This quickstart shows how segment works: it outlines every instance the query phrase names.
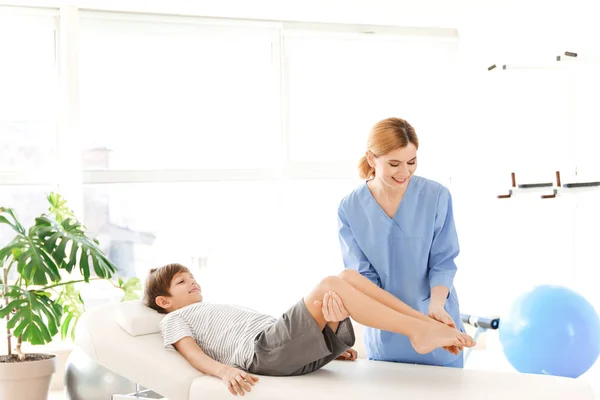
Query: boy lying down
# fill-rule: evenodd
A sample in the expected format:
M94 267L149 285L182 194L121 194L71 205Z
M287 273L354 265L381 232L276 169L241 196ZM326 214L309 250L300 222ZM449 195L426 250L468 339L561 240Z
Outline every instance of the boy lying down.
M259 379L253 375L288 376L306 374L317 370L335 359L356 359L356 352L352 349L355 339L350 317L363 325L406 335L417 352L426 353L440 347L454 353L476 344L472 338L456 329L436 321L410 307L391 294L383 290L355 271L345 270L337 276L329 276L316 285L312 291L278 318L233 305L203 303L201 288L187 268L179 264L170 264L160 268L152 269L146 282L145 293L146 305L166 315L160 324L165 347L174 346L197 370L220 378L232 394L245 395Z

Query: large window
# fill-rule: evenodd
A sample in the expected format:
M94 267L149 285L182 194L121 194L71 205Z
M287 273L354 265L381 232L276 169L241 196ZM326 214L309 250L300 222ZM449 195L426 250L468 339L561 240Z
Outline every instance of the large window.
M47 210L46 195L56 188L52 173L57 166L58 80L57 57L55 38L57 22L55 13L43 11L23 11L19 9L0 8L0 207L12 207L25 226L32 225L35 217ZM4 246L15 234L7 225L0 225L0 246Z
M172 22L100 19L89 16L82 18L80 34L81 129L85 148L84 169L136 170L187 169L246 169L272 167L279 161L280 126L278 104L278 66L272 56L273 31L269 28L208 26L187 20Z
M58 108L57 107L57 68L55 43L56 21L52 13L25 13L0 9L0 97L0 172L38 172L55 167L56 161Z

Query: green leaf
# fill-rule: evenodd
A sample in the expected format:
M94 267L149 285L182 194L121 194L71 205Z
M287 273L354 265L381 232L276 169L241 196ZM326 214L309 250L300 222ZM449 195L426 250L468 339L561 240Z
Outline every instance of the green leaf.
M0 318L4 318L12 311L16 309L20 309L22 307L28 305L25 301L20 299L16 299L16 300L11 301L6 305L4 307L0 308Z
M140 279L136 277L131 277L126 281L122 287L124 294L122 301L127 301L140 299L141 295L142 285Z
M79 319L85 310L84 303L80 295L80 292L76 289L74 284L66 284L58 302L62 306L64 311L63 318L61 325L61 337L64 341L69 335L74 340L76 326Z
M24 331L22 335L23 340L29 342L34 345L40 345L44 344L43 336L39 328L33 323L31 323L25 327Z
M9 216L12 219L12 223L6 216L0 215L0 223L6 224L10 226L13 230L19 234L24 235L25 231L22 226L22 225L19 221L17 216L13 209L4 207L0 207L0 214L4 213L4 214Z
M39 344L41 344L48 343L52 341L52 335L50 334L49 327L50 326L46 325L39 315L34 314L32 317L32 320L34 324L40 333L42 337L42 343Z
M25 318L27 311L26 309L19 309L15 314L9 321L7 325L8 330L9 329L13 329L17 323L18 322Z
M11 242L7 245L4 248L0 249L0 262L4 262L7 259L12 255L14 254L14 250L18 250L21 246L21 242L20 244L19 239L18 237Z
M90 238L86 235L85 228L76 220L72 218L66 218L60 224L47 216L42 216L36 219L35 232L42 242L46 242L48 246L46 250L53 258L59 267L71 272L74 267L78 265L81 273L87 282L93 273L102 278L110 278L117 270L116 266L109 261L94 240ZM70 244L71 248L70 254L67 256L65 250Z
M50 300L49 296L44 296L42 292L39 298L39 302L37 305L36 310L38 311L46 317L47 325L48 331L49 329L50 336L54 336L58 331L58 327L60 323L60 317L62 314L62 307L55 308L56 304Z
M53 282L57 282L61 279L58 266L54 258L53 258L45 251L41 251L39 255L43 261L44 270L37 272L44 275L48 274ZM50 272L50 274L47 273Z
M71 322L74 317L74 314L68 313L67 313L61 325L61 339L64 340L68 337L69 333L69 326Z
M0 250L0 259L5 260L11 255L16 262L18 272L28 283L36 285L42 285L60 280L60 275L58 271L58 267L52 258L48 256L47 252L43 247L43 243L35 236L33 231L30 230L29 234L25 235L17 235L10 244Z
M73 211L67 207L67 202L59 193L51 192L47 197L47 199L50 204L49 211L55 218L59 223L68 218L76 219L75 215Z
M91 259L94 271L97 276L105 278L104 273L104 272L102 268L100 266L100 260L97 258L93 258Z
M77 263L77 255L79 248L79 247L76 243L72 243L72 245L70 253L69 258L64 267L67 270L70 274L73 268Z
M3 208L3 212L7 213L12 219L17 232L22 235L26 235L26 232L19 220L15 212L12 208Z
M10 222L6 217L0 215L0 223L6 224L8 225L14 230L18 232L18 231L15 225Z
M0 310L4 315L16 308L16 313L7 315L9 319L6 327L14 328L13 336L22 336L24 341L34 344L43 344L51 342L53 337L58 331L59 323L63 313L63 308L51 299L51 294L43 291L31 291L15 288L6 295L9 299L9 304Z
M56 261L58 265L63 265L66 257L66 247L69 243L69 241L65 240L61 240L60 244L57 246L55 251L54 252L53 256ZM50 249L50 252L52 252L52 249Z
M31 270L33 269L33 265L29 264L28 263L29 260L28 251L24 251L20 256L16 261L17 261L17 269L20 275L24 276L31 275ZM28 268L28 271L26 271L26 268Z
M42 234L43 232L44 238L46 234L50 234L50 237L44 240L44 247L47 251L51 253L53 249L56 245L56 242L61 238L62 234L62 232L52 232L48 227L44 227L44 228L39 229L37 233L37 234L39 238L41 232Z
M87 283L88 282L91 274L89 266L89 257L88 253L86 249L85 248L82 252L80 259L80 269L82 273L84 275L84 279Z

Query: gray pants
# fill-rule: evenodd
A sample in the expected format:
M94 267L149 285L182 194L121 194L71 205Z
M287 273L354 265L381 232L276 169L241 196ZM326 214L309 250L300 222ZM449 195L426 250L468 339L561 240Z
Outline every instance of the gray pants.
M303 375L317 370L334 360L355 344L355 337L352 325L349 318L341 322L335 334L327 324L324 329L320 330L316 322L307 309L303 299L293 306L272 325L259 334L255 340L255 354L248 371L259 375L284 376Z

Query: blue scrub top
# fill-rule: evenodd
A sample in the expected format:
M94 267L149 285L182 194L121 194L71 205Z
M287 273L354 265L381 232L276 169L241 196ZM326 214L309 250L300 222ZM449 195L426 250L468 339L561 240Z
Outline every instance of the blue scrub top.
M439 183L417 176L412 176L394 218L390 218L379 205L368 188L366 182L342 199L338 208L339 228L339 238L345 267L357 271L416 310L427 315L431 288L442 284L450 290L444 307L459 329L464 332L464 327L460 317L458 296L453 286L453 281L456 271L455 259L460 251L453 216L451 195L448 189ZM406 336L365 326L364 335L367 359L457 367L463 367L463 353L454 355L440 348L426 354L417 354Z

